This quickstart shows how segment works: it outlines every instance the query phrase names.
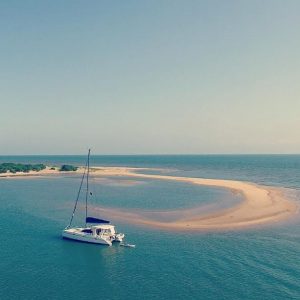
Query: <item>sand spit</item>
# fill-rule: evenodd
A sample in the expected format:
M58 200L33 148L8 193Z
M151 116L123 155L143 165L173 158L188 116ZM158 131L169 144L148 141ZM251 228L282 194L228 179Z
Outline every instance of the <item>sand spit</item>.
M141 214L114 209L100 209L104 212L107 211L112 217L132 223L165 229L182 230L210 230L235 229L279 221L285 219L294 214L298 211L298 207L296 203L286 198L283 193L283 189L258 185L251 183L232 180L209 179L147 174L137 173L136 171L141 169L129 168L110 169L109 174L117 176L131 176L137 178L176 181L208 186L213 186L227 188L234 192L242 193L244 197L244 201L234 207L213 213L188 217L184 210L182 211L185 216L174 221L170 222L165 222L148 219ZM100 174L100 169L94 172Z
M94 208L99 212L108 214L114 219L119 219L134 224L170 230L225 230L243 228L255 225L259 225L283 220L293 215L298 211L298 207L296 203L286 198L282 189L258 185L253 183L230 180L211 179L171 176L165 175L144 174L140 172L147 169L145 168L104 167L93 167L91 170L91 176L122 176L138 178L177 181L201 185L227 188L234 192L242 193L244 197L244 201L229 209L224 209L214 213L195 215L189 216L183 209L181 215L177 220L169 222L159 221L147 218L142 213L125 211L117 209L105 208ZM25 176L61 174L58 170L51 170L48 168L43 171L17 174L0 174L0 177L4 177ZM81 168L75 172L65 172L67 173L80 174L84 170ZM180 209L176 213L180 216Z

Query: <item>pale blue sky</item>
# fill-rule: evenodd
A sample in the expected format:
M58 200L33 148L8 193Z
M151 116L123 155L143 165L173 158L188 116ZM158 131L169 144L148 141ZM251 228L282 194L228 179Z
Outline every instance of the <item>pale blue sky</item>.
M98 154L253 153L300 153L300 0L268 1L199 1L137 1L77 1L73 0L65 1L13 1L0 1L0 98L1 108L0 131L0 154L83 154L89 146Z

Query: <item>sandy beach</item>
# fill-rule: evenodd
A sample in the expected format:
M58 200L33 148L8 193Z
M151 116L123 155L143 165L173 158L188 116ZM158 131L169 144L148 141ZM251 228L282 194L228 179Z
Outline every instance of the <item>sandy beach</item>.
M176 211L179 216L177 220L169 222L159 221L145 217L142 213L126 211L120 209L104 208L100 207L94 208L95 212L104 213L111 216L111 218L121 220L138 225L142 225L157 228L172 230L224 230L243 228L255 225L270 223L286 219L295 214L298 210L297 204L285 196L282 189L258 185L253 183L231 180L209 179L160 175L146 174L140 173L146 169L138 168L114 167L91 167L91 176L123 176L135 178L153 179L184 182L192 184L227 188L234 192L242 193L243 197L243 201L237 205L228 209L224 209L213 213L194 215L190 215L182 210ZM47 167L46 169L39 172L20 173L12 174L10 173L0 174L0 177L37 176L44 176L64 173L73 174L79 174L83 172L83 168L79 168L76 172L60 172L57 170L51 170ZM161 216L165 213L161 211Z

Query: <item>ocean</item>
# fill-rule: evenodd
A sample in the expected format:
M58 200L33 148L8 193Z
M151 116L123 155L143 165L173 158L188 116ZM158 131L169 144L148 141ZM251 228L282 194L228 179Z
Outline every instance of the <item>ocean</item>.
M61 232L69 222L80 181L79 175L58 175L48 177L0 179L0 230L1 234L0 261L0 299L132 299L296 299L300 299L300 222L298 217L283 222L240 230L216 232L176 232L136 226L113 219L118 231L125 233L127 242L135 244L137 248L124 248L117 244L110 247L68 241L61 239ZM156 168L155 172L183 176L242 180L265 185L285 187L289 189L289 195L300 204L300 155L155 155L151 156L91 156L91 166L123 166ZM91 201L93 206L113 207L131 210L140 209L147 211L194 208L201 205L205 211L229 207L242 200L225 189L156 180L119 178L112 177L101 180L91 180L93 195ZM84 165L86 156L0 156L0 162L43 163L50 165L72 164ZM74 223L81 222L84 213L80 209Z

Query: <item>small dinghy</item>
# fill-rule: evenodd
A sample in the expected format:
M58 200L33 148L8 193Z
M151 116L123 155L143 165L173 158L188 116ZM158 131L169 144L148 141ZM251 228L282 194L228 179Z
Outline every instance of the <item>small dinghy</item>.
M120 243L120 246L126 247L135 248L135 245L133 244L124 243Z
M81 181L77 197L69 225L63 230L62 234L63 238L73 240L90 243L107 245L111 246L113 242L122 242L125 235L122 233L116 233L115 226L110 224L110 221L105 220L92 217L88 217L88 205L87 207L88 200L88 196L93 194L89 192L89 167L90 150L89 150L86 164L84 172ZM85 210L86 214L85 223L85 227L71 227L74 216L82 187L85 178L86 176L86 190L85 201L86 205ZM95 223L97 225L91 225Z

